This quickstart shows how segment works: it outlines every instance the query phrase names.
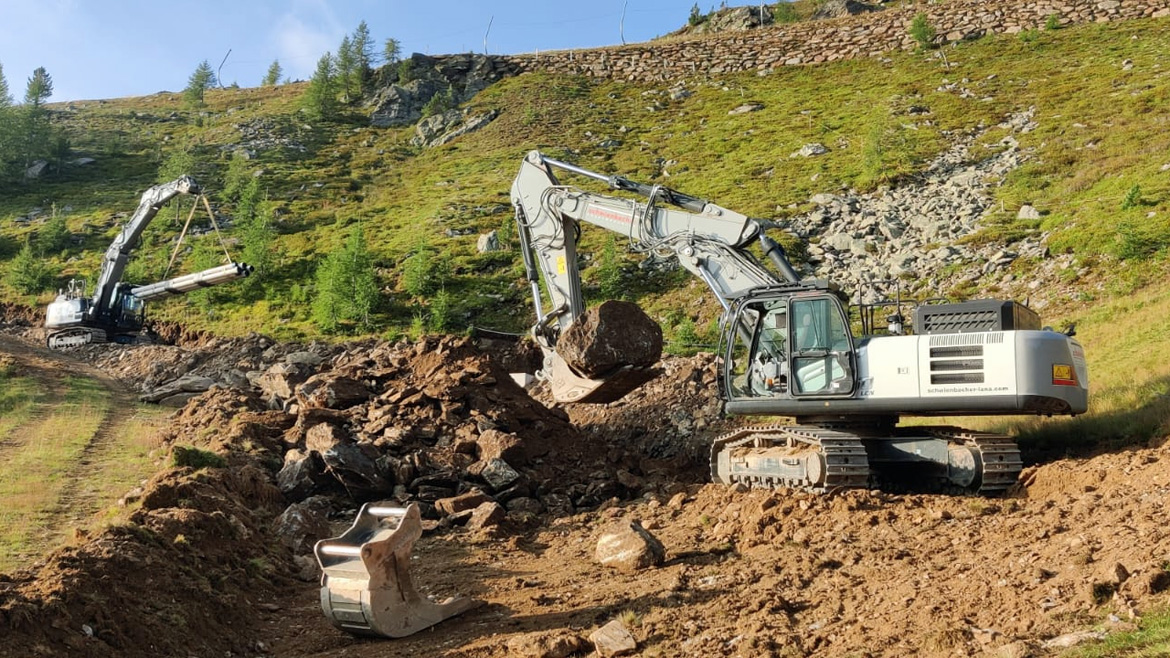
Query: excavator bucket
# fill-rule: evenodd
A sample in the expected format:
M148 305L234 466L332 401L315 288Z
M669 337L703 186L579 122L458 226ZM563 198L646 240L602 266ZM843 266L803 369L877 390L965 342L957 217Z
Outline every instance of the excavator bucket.
M422 533L420 512L416 503L404 508L382 506L366 503L360 510L352 526L339 537L318 541L314 550L322 571L321 603L324 613L338 629L357 635L398 638L405 637L480 605L481 601L460 597L437 602L421 596L414 588L409 570L413 545Z
M562 358L558 355L547 360L544 374L549 383L554 400L560 403L606 403L616 401L661 373L660 369L648 367L623 366L601 377L589 378L581 376L574 372Z

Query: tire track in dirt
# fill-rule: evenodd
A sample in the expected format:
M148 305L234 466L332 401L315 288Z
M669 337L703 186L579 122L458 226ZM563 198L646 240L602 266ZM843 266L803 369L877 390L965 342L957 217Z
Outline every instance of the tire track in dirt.
M54 413L55 408L66 397L68 376L81 376L98 382L107 395L106 406L95 432L89 438L74 464L62 474L63 485L55 503L38 515L36 519L38 543L51 542L63 529L74 528L101 509L94 495L94 485L87 476L93 472L93 465L101 463L136 414L131 413L137 405L137 398L116 380L90 365L72 358L69 354L51 351L8 336L0 335L0 352L13 356L21 366L22 372L45 386L45 396L39 400L29 419L11 434L12 440L0 438L0 460L5 448L14 448L27 442L27 438Z

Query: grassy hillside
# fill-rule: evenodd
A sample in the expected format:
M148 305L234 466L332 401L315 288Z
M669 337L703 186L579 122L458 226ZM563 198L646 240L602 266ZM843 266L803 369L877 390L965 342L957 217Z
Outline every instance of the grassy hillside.
M780 217L806 210L810 194L897 184L946 147L949 135L996 123L1009 113L1034 106L1038 127L1020 138L1031 157L997 192L1003 209L975 239L1006 242L1046 230L1052 250L1077 256L1057 301L1060 314L1072 314L1087 300L1130 293L1165 274L1170 231L1170 137L1165 110L1170 99L1170 21L1150 20L985 38L946 49L945 61L935 53L893 53L887 58L783 69L766 76L740 75L684 81L691 96L673 101L667 87L531 74L494 84L470 101L473 108L500 110L500 117L483 129L440 148L421 150L409 144L414 128L370 128L358 109L343 122L309 122L295 110L301 86L209 92L205 110L186 110L178 93L55 106L55 122L70 135L77 156L96 157L96 163L0 194L0 256L8 260L39 224L12 221L34 208L63 213L79 244L49 258L60 279L95 274L100 253L116 233L115 213L132 211L142 190L159 180L159 167L181 149L194 154L194 174L213 194L222 189L232 149L243 146L256 154L247 164L278 209L279 263L265 281L264 300L246 303L231 286L217 291L222 299L209 315L187 298L157 305L155 314L229 334L258 330L290 339L317 335L309 316L313 270L323 254L340 245L352 226L359 223L369 239L385 294L370 327L352 327L350 333L398 333L427 314L434 292L415 299L402 289L403 260L423 244L434 251L454 313L454 330L470 325L523 330L530 314L517 251L477 255L476 234L510 226L509 184L524 152L535 147L595 170L663 183L755 216ZM697 325L700 336L718 311L699 284L680 272L648 279L636 274L631 260L626 277L631 294L666 323L668 336ZM152 225L131 271L142 279L160 277L188 208L175 203ZM789 158L803 144L816 141L829 146L831 152L818 158ZM1041 220L1017 221L1016 210L1027 202L1043 211ZM596 251L609 236L586 230L585 251ZM728 111L749 101L763 105L760 111L729 116ZM1024 281L1035 263L1019 261L1012 266ZM1000 136L994 130L982 139L990 149ZM6 298L18 297L6 282L0 286ZM929 107L929 114L910 114L910 106ZM596 265L589 265L585 280L596 281ZM980 293L1004 293L988 282Z

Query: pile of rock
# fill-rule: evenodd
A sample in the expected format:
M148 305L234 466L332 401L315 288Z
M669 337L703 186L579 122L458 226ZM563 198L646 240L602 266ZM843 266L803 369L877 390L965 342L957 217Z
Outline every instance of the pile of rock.
M1000 244L962 244L960 239L979 230L993 203L992 189L1010 171L1019 165L1024 157L1013 135L1004 138L997 152L981 159L972 153L978 134L968 136L934 160L916 180L870 194L816 194L810 199L818 208L791 221L791 230L808 242L807 252L810 274L833 281L854 294L860 289L866 303L893 297L898 286L905 293L943 294L958 283L1004 272L1021 254L1041 258L1045 253L1041 236L1029 236L1007 250ZM1015 131L1034 128L1031 110L1011 117L998 127Z

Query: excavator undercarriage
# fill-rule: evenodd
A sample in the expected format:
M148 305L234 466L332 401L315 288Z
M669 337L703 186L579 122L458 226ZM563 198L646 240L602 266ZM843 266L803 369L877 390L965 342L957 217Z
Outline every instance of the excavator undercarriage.
M868 425L836 423L823 425L779 425L741 428L715 439L711 451L711 475L714 482L731 485L741 483L754 488L796 487L818 492L855 488L996 495L1006 492L1015 482L1023 466L1016 442L1008 435L971 431L949 426L884 428Z

